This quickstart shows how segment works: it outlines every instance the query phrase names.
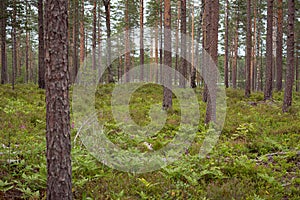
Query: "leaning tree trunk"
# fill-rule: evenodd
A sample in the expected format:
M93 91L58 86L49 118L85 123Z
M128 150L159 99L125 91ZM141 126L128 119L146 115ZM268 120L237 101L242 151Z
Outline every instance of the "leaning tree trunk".
M266 50L266 78L264 96L264 100L267 100L272 99L272 77L273 57L273 13L273 1L275 0L268 0L267 17L267 31Z
M43 4L43 0L38 0L38 18L39 44L39 48L38 67L38 82L39 88L45 89L45 75L44 56L44 19Z
M294 32L295 14L295 0L288 0L288 29L287 48L287 71L285 89L283 107L283 112L287 112L289 107L292 105L292 94L294 79L294 63L295 65L294 58L294 38L295 30Z
M68 54L68 23L67 0L49 0L45 2L45 19L46 23L45 28L46 42L45 55L46 77L46 132L47 154L47 199L61 199L63 200L72 199L71 166L71 152L70 129L69 89Z

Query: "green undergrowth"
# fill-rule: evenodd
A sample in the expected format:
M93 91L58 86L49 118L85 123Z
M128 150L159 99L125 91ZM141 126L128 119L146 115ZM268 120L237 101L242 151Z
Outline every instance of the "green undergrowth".
M201 100L202 89L195 89L199 102L200 117L198 130L190 147L182 154L181 158L168 166L156 171L140 174L123 172L107 167L92 156L78 138L74 143L77 132L76 128L71 128L72 140L72 161L73 195L74 199L209 199L245 199L249 200L274 199L300 199L300 93L295 93L293 99L293 105L288 113L282 113L281 109L283 96L282 92L274 93L272 101L263 102L263 93L253 93L249 99L244 97L244 91L239 90L227 89L227 114L225 124L221 135L214 149L202 159L198 156L207 128L204 124L205 104ZM38 89L36 85L17 85L15 90L11 91L11 86L5 85L0 87L0 199L45 199L46 179L45 104L45 91ZM175 95L173 109L161 115L166 115L166 123L159 131L153 134L149 131L136 136L126 133L122 128L127 124L115 121L111 108L111 101L114 85L105 85L99 87L95 94L96 100L95 108L98 112L98 121L102 123L105 135L116 145L121 149L144 153L161 149L172 141L180 127L180 104ZM160 108L162 98L163 88L157 85L148 84L135 91L130 98L129 110L131 119L139 126L146 126L159 116L151 115L151 109ZM77 123L71 113L71 122L72 126Z

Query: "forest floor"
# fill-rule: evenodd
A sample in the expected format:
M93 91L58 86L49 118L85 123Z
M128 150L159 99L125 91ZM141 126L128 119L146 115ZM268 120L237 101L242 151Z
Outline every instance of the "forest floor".
M208 200L221 199L247 199L251 200L272 199L300 199L300 93L295 93L293 97L293 106L288 113L282 113L281 109L283 97L283 92L275 92L272 101L263 102L263 93L253 93L250 98L244 98L244 91L230 89L226 90L227 98L227 114L225 124L221 135L214 149L204 158L199 158L199 150L203 141L207 127L203 124L205 113L205 105L201 100L201 89L197 89L201 117L197 133L190 147L179 160L157 171L139 174L123 172L107 167L91 155L79 139L74 142L77 131L73 114L71 114L73 199L204 199ZM0 87L0 199L45 199L47 172L46 174L45 107L45 97L44 90L37 89L37 85L17 85L15 90L11 91L11 86L5 85ZM130 137L120 129L119 124L114 121L110 105L111 95L114 85L105 85L98 88L96 95L96 109L100 112L98 121L105 122L104 131L107 137L115 144L122 148L143 152L154 151L161 148L172 140L180 123L180 107L178 101L174 98L174 109L168 112L167 123L159 133L147 138ZM130 113L132 118L137 124L146 125L150 122L149 111L151 105L160 103L162 99L162 87L149 84L135 91L130 101Z

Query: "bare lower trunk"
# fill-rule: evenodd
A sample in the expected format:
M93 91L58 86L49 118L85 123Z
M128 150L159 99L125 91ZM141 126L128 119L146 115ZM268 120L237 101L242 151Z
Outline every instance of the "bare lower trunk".
M186 0L181 0L181 46L180 51L181 51L180 70L181 75L179 78L179 85L181 88L185 88L186 86L186 80L185 80L187 76L187 64L186 57L187 53L186 36Z
M84 0L81 0L81 12L80 29L80 67L83 67L85 58L85 35L84 14Z
M39 21L38 19L39 33L39 51L38 70L38 82L39 88L45 89L45 75L44 56L44 19L43 4L43 0L38 0L38 15Z
M229 57L228 53L229 54L228 50L229 46L228 42L229 26L228 28L229 24L228 25L229 17L229 4L228 0L226 0L226 10L225 15L226 13L225 20L225 51L224 68L224 77L225 87L227 88L229 87L229 83L228 78L229 77L228 70L228 64L229 60L228 55Z
M6 84L8 80L7 74L7 70L6 53L6 22L7 18L6 7L6 1L1 1L0 3L1 9L0 13L1 11L2 18L0 19L1 25L1 67L2 65L1 72L1 84Z
M251 29L251 0L247 0L247 29L246 46L246 77L245 92L245 96L248 97L250 96L251 90L251 53L252 45L251 36L252 38Z
M277 71L276 82L276 87L277 91L281 91L282 89L282 58L283 40L283 4L282 0L278 0L278 5L277 27L277 40L276 59L276 67Z
M287 71L285 89L283 107L283 112L287 112L289 107L292 105L292 94L294 79L294 67L295 63L294 56L294 36L295 32L294 28L295 18L295 0L288 0L288 29L287 48Z
M144 38L144 27L143 25L144 21L143 17L144 19L144 1L142 0L140 0L140 64L141 68L140 75L140 80L143 81L144 79L144 65L143 67L144 63L144 40L143 42Z
M267 32L266 51L266 79L264 95L264 100L267 100L272 99L272 82L273 82L272 78L273 58L273 41L272 37L273 31L273 0L268 0L267 19Z
M129 24L129 3L130 2L126 1L125 16L125 52L125 74L126 72L125 78L125 82L130 82L130 68L131 64L130 51L130 41Z
M169 67L171 68L172 67L172 63L171 42L172 44L171 35L171 7L170 0L165 0L164 24L164 39L165 37L164 44L164 65ZM163 100L163 106L162 106L164 110L168 110L172 108L172 92L171 88L172 84L172 75L168 69L164 67L163 71L164 81Z

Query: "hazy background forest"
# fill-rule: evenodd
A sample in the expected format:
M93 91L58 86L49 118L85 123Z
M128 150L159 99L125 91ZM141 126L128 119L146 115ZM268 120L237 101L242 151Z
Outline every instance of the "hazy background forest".
M101 0L0 0L1 77L0 94L0 199L91 199L300 199L300 78L299 71L300 43L300 2L293 0L203 0L196 1L176 0L123 0L119 1ZM142 164L138 163L130 170L121 170L117 167L107 165L81 140L76 139L84 133L84 126L93 124L89 118L82 122L77 115L86 115L81 109L95 99L96 118L103 128L103 134L120 149L119 156L126 157L128 151L143 155L159 151L172 142L180 131L187 133L194 131L193 127L182 125L183 110L179 93L190 99L191 104L197 104L196 110L189 110L197 122L196 133L189 146L179 153L180 158L173 162L160 164L159 159L138 169ZM130 123L118 121L112 108L115 88L130 82L134 84L147 83L133 92L128 104L131 119L140 127L146 127L151 124L161 129L149 136L147 131L138 131ZM91 98L88 92L78 90L85 72L97 87ZM218 140L210 143L214 148L202 158L199 154L207 136L219 131ZM135 73L128 71L145 64L151 67L142 67ZM160 110L153 114L152 105L159 105ZM159 117L165 117L165 124L161 127ZM208 61L201 57L203 52L210 57ZM171 72L164 69L162 64L175 70ZM186 91L192 91L196 98L190 97ZM203 69L197 68L201 62ZM138 173L139 169L146 173ZM119 97L125 99L125 94ZM125 109L119 106L120 111Z

